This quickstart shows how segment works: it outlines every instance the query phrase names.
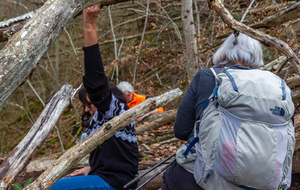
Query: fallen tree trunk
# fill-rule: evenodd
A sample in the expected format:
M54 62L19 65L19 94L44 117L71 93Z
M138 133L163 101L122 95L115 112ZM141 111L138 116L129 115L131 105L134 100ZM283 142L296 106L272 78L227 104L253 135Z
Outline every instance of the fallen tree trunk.
M160 145L172 143L181 141L182 140L175 137L172 138L164 141L163 141L159 143Z
M25 80L36 67L37 63L44 54L59 35L65 26L75 14L84 8L83 5L90 5L101 1L101 6L106 6L106 5L129 1L130 0L56 0L48 1L42 7L38 9L34 15L24 26L20 31L13 35L4 48L0 52L0 110L13 93Z
M260 8L255 8L251 10L249 10L249 14L258 14L265 13L276 10L282 11L280 10L287 8L285 7L292 5L290 4L294 4L294 2L284 2L286 3L277 4L273 4L269 6Z
M291 88L300 86L300 76L298 75L287 79L286 81L287 85Z
M15 33L22 29L23 27L26 23L28 21L32 18L34 17L36 11L32 11L30 12L17 17L13 18L0 22L0 42L2 42L7 41L8 37L12 36ZM102 6L108 6L117 3L122 2L124 1L113 2L115 1L109 0L87 0L83 1L85 2L73 15L73 17L75 17L84 9L96 3L101 2Z
M285 65L284 64L287 60L286 56L280 56L280 57L276 59L264 66L264 69L273 72L275 71L275 74L282 78L286 78L284 77L288 75L287 74L295 72L291 67L284 68L283 69L281 65ZM287 85L292 89L296 87L300 86L300 76L298 75L287 78L286 81ZM296 103L295 101L294 103ZM298 55L299 57L299 54Z
M274 26L278 26L279 25L296 19L300 17L300 2L298 2L288 7L282 8L279 12L264 19L260 22L251 25L251 27L256 29L261 28L270 28Z
M41 114L28 133L24 138L5 159L0 166L0 189L7 189L9 185L13 182L16 177L29 162L35 150L39 149L44 142L46 138L55 125L59 117L64 110L70 103L70 99L72 98L72 93L73 89L69 84L65 84L56 94L46 106Z
M174 121L177 113L177 110L171 110L159 114L155 114L158 118L145 125L143 125L137 128L136 130L138 134L141 134L152 129L155 129L167 124Z
M295 93L293 91L292 99L294 103L294 104L300 101L300 93L299 92Z
M299 61L297 56L289 46L284 42L283 41L269 35L265 34L235 20L231 14L230 13L219 0L208 0L209 5L214 8L214 9L221 17L224 22L232 29L239 32L246 34L251 37L257 40L266 45L273 47L278 50L285 54L287 56L287 60L290 61L291 64L294 69L297 73L299 76L300 72L300 68ZM299 7L300 6L300 2L295 4L295 6ZM300 14L299 10L297 15Z
M284 56L281 56L276 59L265 65L264 64L264 69L269 71L276 70L278 69L276 68L277 69L273 68L278 66L279 65L280 65L286 61L288 59Z
M143 115L154 109L179 97L182 93L182 90L176 89L168 92L160 96L153 98L148 99L133 108L126 111L120 115L115 117L106 123L99 129L85 140L76 145L70 149L58 159L52 167L47 170L35 181L24 189L30 190L43 189L48 189L59 179L75 164L86 155L100 145L106 140L113 136L116 132Z
M291 21L300 17L300 2L296 3L295 3L289 7L286 7L282 10L273 15L270 16L257 23L248 26L254 29L265 28L269 28L274 27L287 22L290 21ZM226 37L230 35L232 33L226 33L216 37L216 39L221 39Z
M31 161L30 162L26 167L26 170L24 170L28 173L33 172L41 172L46 170L52 167L53 165L56 161L58 157L62 155L62 151L61 153L55 154L45 157L42 158L37 160ZM80 168L84 166L88 166L89 164L89 155L84 156L79 162L75 164L75 167L80 167Z

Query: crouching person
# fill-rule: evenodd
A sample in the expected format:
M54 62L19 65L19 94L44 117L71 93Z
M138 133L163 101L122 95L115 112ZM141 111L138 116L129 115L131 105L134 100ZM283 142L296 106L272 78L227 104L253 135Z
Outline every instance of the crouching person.
M289 188L291 183L292 158L295 145L294 128L291 121L294 111L294 105L291 98L291 91L282 79L270 72L256 69L263 65L262 47L258 41L242 33L234 33L227 38L214 55L213 60L215 67L201 70L196 74L180 104L174 125L174 133L177 138L189 141L189 146L184 145L177 151L176 162L167 169L163 176L162 190L183 190L200 189L217 190L268 189L272 190Z
M119 131L112 137L107 140L100 146L95 149L90 153L89 162L90 166L74 171L71 175L72 177L60 179L53 186L50 190L95 190L107 190L122 189L127 182L133 179L138 172L138 160L139 156L138 151L136 132L134 128L134 122ZM114 86L109 84L105 74L103 65L97 40L96 25L96 21L100 8L100 4L97 4L84 10L83 11L84 46L85 75L83 78L84 87L79 93L79 97L85 108L85 112L89 112L92 117L91 122L85 132L90 135L115 116L119 115L128 109L123 93ZM137 182L128 187L128 189L133 189L137 187Z

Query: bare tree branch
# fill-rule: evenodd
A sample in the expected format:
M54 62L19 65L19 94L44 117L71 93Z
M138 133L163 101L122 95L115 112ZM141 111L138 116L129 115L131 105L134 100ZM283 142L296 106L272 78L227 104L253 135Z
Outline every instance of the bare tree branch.
M291 21L300 17L300 2L294 4L289 7L284 8L279 12L266 18L259 22L251 25L248 26L255 29L264 28L269 28ZM226 37L231 33L226 33L216 37L216 39L221 39Z
M141 53L141 49L143 42L145 33L148 20L149 6L149 0L147 0L146 16L145 23L144 21L144 26L142 36L139 47L138 48L137 56L136 57L136 61L134 67L133 80L133 84L135 83L136 77L136 70L138 62L140 51Z
M235 20L230 13L219 0L208 0L209 5L214 8L214 9L221 17L224 22L232 29L236 31L244 33L255 39L259 40L261 42L266 45L271 46L277 49L286 55L292 66L297 73L300 74L300 69L299 62L298 58L289 46L284 42L283 41L271 36L258 31ZM295 4L299 7L300 6L300 2ZM300 14L299 10L297 14Z

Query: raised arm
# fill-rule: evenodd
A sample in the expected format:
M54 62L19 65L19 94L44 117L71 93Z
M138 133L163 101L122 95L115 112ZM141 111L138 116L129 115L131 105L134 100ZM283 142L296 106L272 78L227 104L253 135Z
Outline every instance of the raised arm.
M97 16L100 10L100 3L99 3L97 4L96 4L83 10L83 23L84 41L84 47L86 47L97 44L98 42L96 28L97 30L96 26Z
M99 111L103 113L109 109L109 105L111 101L111 93L109 89L108 80L105 73L102 60L98 43L96 25L97 17L100 10L100 4L96 4L92 6L83 10L83 22L84 44L84 48L83 46L84 54L85 75L83 78L83 82L92 103L96 106Z

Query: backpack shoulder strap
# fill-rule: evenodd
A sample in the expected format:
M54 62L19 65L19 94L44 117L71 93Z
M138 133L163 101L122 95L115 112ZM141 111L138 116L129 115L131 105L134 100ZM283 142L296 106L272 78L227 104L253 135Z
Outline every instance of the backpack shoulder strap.
M210 69L215 77L216 79L217 77L216 71L218 69L215 67L211 67Z
M201 119L200 119L196 121L194 125L194 136L193 140L189 143L183 155L186 159L189 152L195 144L199 141L199 137L197 135L199 131L199 127L200 125ZM216 80L216 86L214 87L213 92L209 99L207 99L203 107L202 112L204 111L211 99L212 100L217 94L217 92L219 85L218 81ZM218 71L218 73L227 69L223 67L212 67L210 69L215 77L215 79L217 79L218 78L217 73Z
M190 151L195 144L199 141L199 137L197 135L198 131L199 133L199 128L201 120L197 120L194 125L194 136L193 140L189 143L184 153L183 154L184 157L187 158L187 156Z

